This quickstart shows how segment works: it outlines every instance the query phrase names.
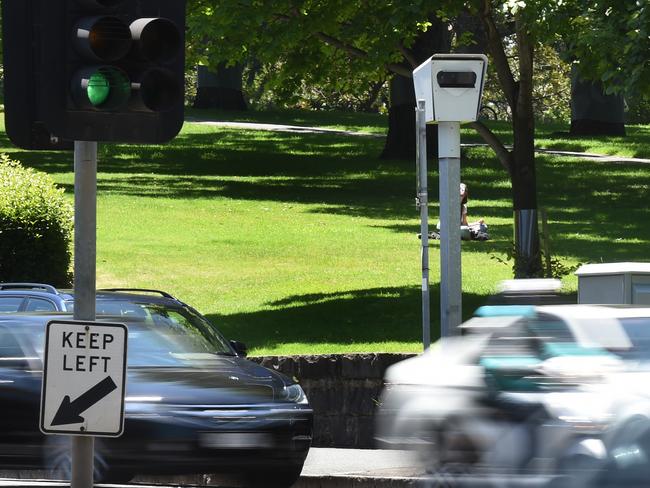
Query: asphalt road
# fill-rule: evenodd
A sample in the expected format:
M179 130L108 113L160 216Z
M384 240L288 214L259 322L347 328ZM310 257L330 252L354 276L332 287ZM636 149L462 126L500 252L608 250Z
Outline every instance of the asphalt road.
M306 461L300 481L296 484L294 488L360 488L371 487L394 488L409 486L418 479L420 471L414 454L408 451L386 450L365 450L312 448ZM173 477L141 476L134 480L140 487L153 486L172 486L203 485L218 486L223 488L237 486L236 481L226 476L193 475ZM69 486L62 482L41 481L48 476L45 472L0 471L0 488L9 487L35 488Z

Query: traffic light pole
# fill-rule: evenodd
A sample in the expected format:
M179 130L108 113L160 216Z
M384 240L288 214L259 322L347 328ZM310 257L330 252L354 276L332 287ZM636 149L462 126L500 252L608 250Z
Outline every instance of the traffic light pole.
M74 273L74 319L94 322L96 317L95 299L96 285L96 221L97 155L97 142L75 141L74 148L75 196ZM71 488L93 488L94 457L94 436L72 436Z

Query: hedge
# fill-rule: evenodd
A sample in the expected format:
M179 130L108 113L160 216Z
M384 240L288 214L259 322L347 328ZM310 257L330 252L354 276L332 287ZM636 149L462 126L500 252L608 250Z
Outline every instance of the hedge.
M22 166L19 162L10 160L7 155L0 155L0 282L32 282L47 283L56 286L68 286L71 282L71 240L73 236L73 205L64 197L63 190L57 187L49 175Z

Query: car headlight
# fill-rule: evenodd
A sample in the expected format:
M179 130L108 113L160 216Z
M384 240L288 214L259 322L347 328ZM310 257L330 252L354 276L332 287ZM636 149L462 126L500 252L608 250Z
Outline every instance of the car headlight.
M299 384L292 384L284 387L280 394L280 400L300 404L307 404L308 402L307 398L303 390Z

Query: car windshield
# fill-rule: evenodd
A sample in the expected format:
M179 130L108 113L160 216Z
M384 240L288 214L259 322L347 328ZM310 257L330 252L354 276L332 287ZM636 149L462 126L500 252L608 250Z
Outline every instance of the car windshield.
M129 330L128 353L128 363L130 367L176 367L195 366L199 367L217 359L217 356L235 356L233 349L214 327L201 316L189 308L181 307L168 307L159 304L114 300L98 300L96 314L98 319L112 322L125 323ZM30 339L37 354L43 358L44 336L44 328L39 328L39 334L31 335ZM20 333L20 327L15 332Z
M619 355L622 359L650 363L650 318L646 317L644 318L628 318L620 320L621 324L631 343L631 347L627 348L622 348L611 351Z
M99 317L126 323L129 328L129 349L134 353L129 355L129 364L133 366L160 365L172 364L177 360L184 362L194 362L207 359L216 355L234 355L234 351L213 325L208 322L200 315L187 307L171 307L155 303L130 300L104 300L98 299L96 303L96 315Z

